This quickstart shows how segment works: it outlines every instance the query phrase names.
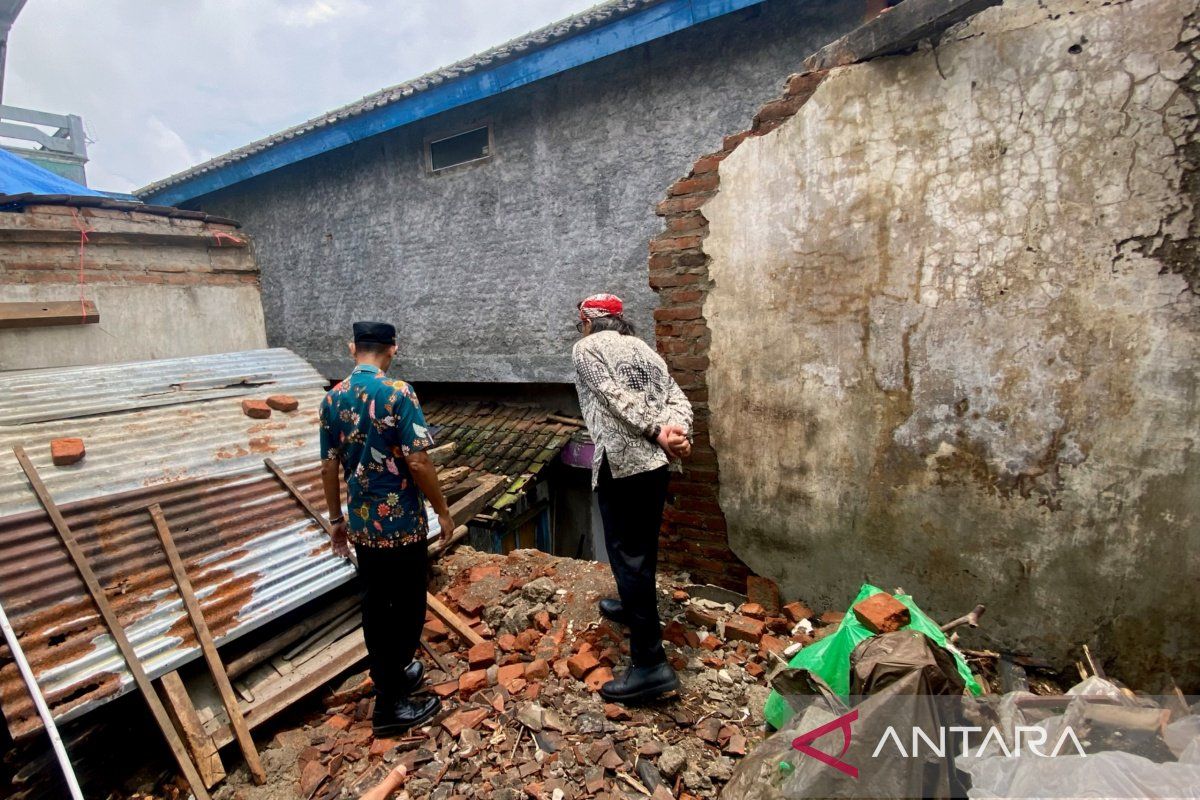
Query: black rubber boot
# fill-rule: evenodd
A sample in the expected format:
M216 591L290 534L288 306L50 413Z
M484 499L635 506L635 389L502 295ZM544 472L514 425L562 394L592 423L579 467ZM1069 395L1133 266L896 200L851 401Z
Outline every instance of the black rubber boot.
M623 605L619 599L606 598L599 601L598 606L601 615L610 620L619 624L626 625L628 624Z
M374 735L379 738L393 736L420 725L433 717L439 710L441 706L440 700L434 696L424 698L409 698L381 705L378 698L372 721Z
M418 689L425 675L425 669L422 662L414 658L404 670L401 688L401 695L406 696Z
M673 668L665 661L657 665L646 667L632 666L622 674L602 686L599 693L605 701L628 704L647 702L679 689L680 682Z

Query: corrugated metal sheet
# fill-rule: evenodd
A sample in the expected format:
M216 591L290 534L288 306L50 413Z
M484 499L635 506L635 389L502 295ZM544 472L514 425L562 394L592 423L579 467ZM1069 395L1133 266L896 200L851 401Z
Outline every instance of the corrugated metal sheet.
M11 454L13 443L26 448L83 547L149 671L155 676L199 655L145 507L161 503L217 640L227 641L344 582L354 574L348 563L332 556L323 532L262 466L268 454L294 473L309 497L318 499L316 412L324 381L299 358L283 349L127 365L13 373L0 378L0 414L27 413L30 407L72 409L71 396L97 415L0 427L0 594L57 718L71 718L131 688L132 683L66 552ZM13 735L22 736L40 727L13 663L0 666L0 702ZM298 397L299 411L254 421L241 414L240 399L282 391ZM89 454L80 465L57 469L50 464L48 441L59 435L83 435ZM198 398L139 411L139 403L156 404L163 381L198 385ZM212 397L230 390L222 381L247 375L267 378L266 385L233 387L240 394Z
M289 350L277 348L263 350L109 365L0 372L0 426L13 426L42 421L68 419L114 412L190 403L200 400L256 394L289 393L305 389L322 389L325 381L316 370Z

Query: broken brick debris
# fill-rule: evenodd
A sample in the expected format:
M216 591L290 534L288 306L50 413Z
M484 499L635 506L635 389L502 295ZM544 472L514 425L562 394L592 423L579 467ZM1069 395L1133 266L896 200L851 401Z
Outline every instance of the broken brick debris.
M265 401L250 399L244 399L240 402L243 414L251 418L258 419L265 419L271 417L272 409Z
M266 404L271 408L278 411L288 413L297 410L300 402L295 398L289 395L280 394L267 397Z
M643 707L605 703L597 692L628 660L627 632L598 616L596 601L613 593L611 573L604 566L523 549L501 557L461 547L435 564L435 594L486 639L474 647L451 635L437 618L427 617L425 639L445 668L429 662L425 691L443 698L443 709L430 723L396 738L373 738L370 722L374 701L366 674L347 681L322 701L320 716L275 737L292 743L287 791L317 800L362 796L404 768L404 790L412 797L432 796L443 800L619 800L640 797L693 800L718 797L738 760L764 738L761 711L769 690L765 677L780 652L808 636L792 622L798 603L779 604L772 613L759 597L740 604L718 602L671 588L691 584L686 576L666 575L660 595L667 655L680 673L681 688L676 702ZM804 605L802 620L814 616Z
M67 437L52 440L50 445L52 461L55 466L66 466L74 464L83 459L85 455L85 446L82 438Z
M910 610L888 592L879 592L861 601L853 606L853 612L860 623L875 634L895 632L910 623Z

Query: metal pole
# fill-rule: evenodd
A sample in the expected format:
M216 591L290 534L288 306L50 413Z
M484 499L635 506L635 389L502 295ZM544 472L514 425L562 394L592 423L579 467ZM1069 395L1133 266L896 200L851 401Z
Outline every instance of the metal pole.
M0 624L14 660L29 691L60 765L73 800L84 800L83 796L51 713L41 692L21 646L2 605L0 605Z

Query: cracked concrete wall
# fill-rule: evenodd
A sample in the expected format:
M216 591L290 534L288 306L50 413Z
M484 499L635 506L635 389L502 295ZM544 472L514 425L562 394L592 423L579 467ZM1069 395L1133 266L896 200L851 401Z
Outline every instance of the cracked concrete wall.
M984 601L993 641L1063 661L1076 658L1079 643L1092 642L1121 678L1140 683L1169 668L1192 689L1200 688L1200 453L1200 299L1194 247L1196 185L1195 0L1111 2L1009 0L950 32L936 48L834 70L795 116L769 135L747 140L720 165L720 192L704 206L712 288L703 310L713 333L707 381L731 548L752 567L819 607L845 604L863 580L910 591L936 617L951 618Z

